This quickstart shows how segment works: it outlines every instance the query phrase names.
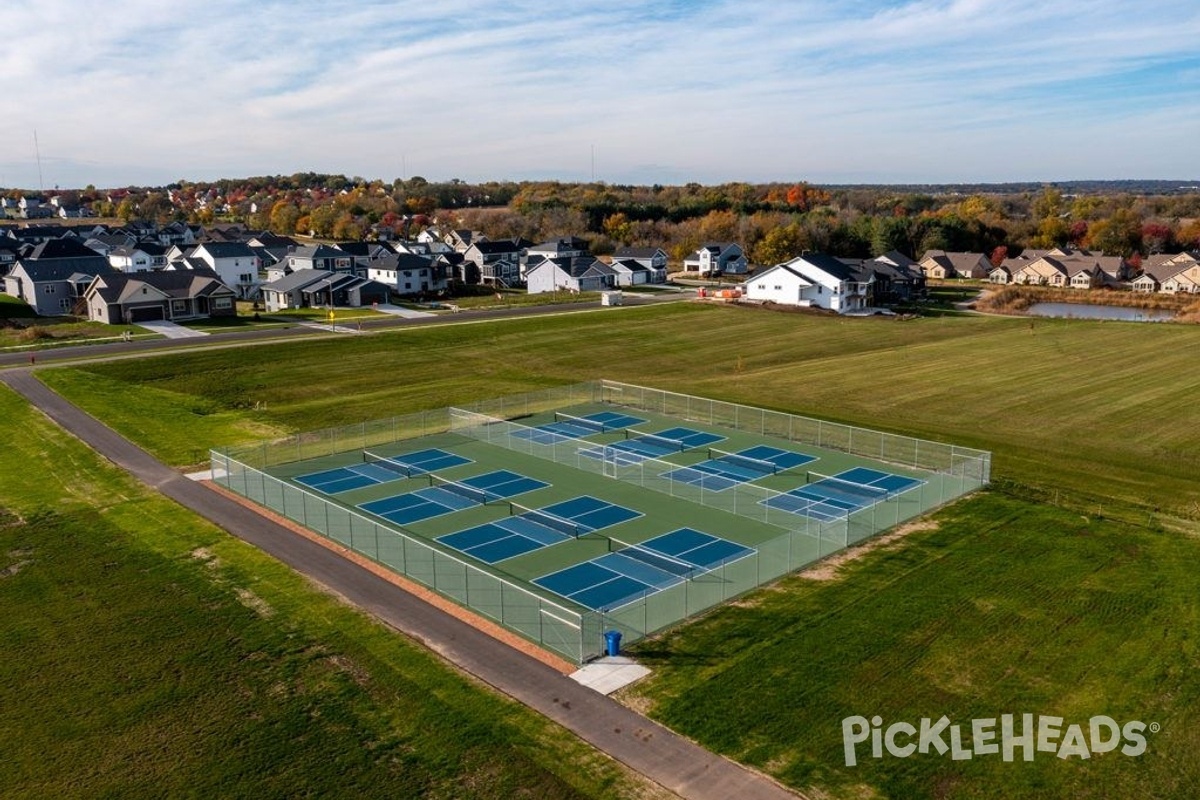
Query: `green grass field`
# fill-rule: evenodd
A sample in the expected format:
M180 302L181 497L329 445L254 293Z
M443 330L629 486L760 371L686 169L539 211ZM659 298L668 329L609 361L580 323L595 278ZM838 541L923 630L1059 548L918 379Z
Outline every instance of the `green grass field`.
M1200 657L1195 635L1200 616L1195 569L1197 541L1042 506L990 492L937 513L937 529L914 532L898 543L842 567L834 580L792 577L738 605L722 607L700 622L634 648L636 656L655 671L653 679L628 690L627 700L709 747L769 772L791 786L838 797L1102 798L1115 797L1195 797L1200 790L1200 732L1193 723L1200 692L1194 676ZM861 744L857 766L845 767L840 722L849 715L882 716L885 724L946 716L959 723L1006 714L1057 715L1084 726L1093 714L1160 724L1143 757L1131 758L1112 753L1065 761L1041 752L1033 764L982 755L966 762L931 754L878 760Z
M990 450L996 454L994 476L1096 505L1113 501L1200 518L1200 486L1191 477L1200 466L1200 427L1180 423L1193 409L1192 349L1200 340L1200 329L1187 326L967 317L908 320L823 318L734 308L676 304L500 323L395 332L365 337L118 362L47 374L49 382L174 464L191 463L205 448L245 441L245 429L296 431L341 425L474 399L605 377ZM153 390L135 406L121 400L122 386ZM201 424L204 436L190 435L196 416L223 415Z
M1188 797L1200 794L1196 736L1189 727L1195 707L1197 580L1200 428L1195 425L1194 356L1200 330L1186 326L949 316L911 320L824 318L695 305L670 306L391 333L376 336L173 356L40 373L49 383L173 464L191 463L203 448L257 438L250 433L307 430L602 377L740 402L991 450L998 488L939 513L937 530L918 533L845 569L835 582L792 578L638 648L657 673L631 700L705 745L755 764L792 785L843 797ZM949 714L957 719L1025 712L1078 718L1097 713L1161 724L1145 755L1132 760L1107 754L1084 762L1040 757L1032 766L986 758L957 762L931 756L842 764L837 727L844 713L879 714L891 721Z
M198 796L203 797L644 797L655 793L564 731L455 673L430 653L317 590L289 570L128 478L4 389L0 401L7 452L0 466L0 605L7 610L0 621L0 796L25 798Z

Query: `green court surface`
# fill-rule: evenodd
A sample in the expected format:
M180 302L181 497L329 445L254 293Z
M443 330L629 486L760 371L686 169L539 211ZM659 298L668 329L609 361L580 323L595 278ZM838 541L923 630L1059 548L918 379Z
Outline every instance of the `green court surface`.
M620 630L629 642L680 621L970 491L987 482L988 454L820 422L801 418L689 397L681 415L678 398L638 387L638 401L606 382L445 410L440 422L425 411L418 426L399 420L212 456L219 482L515 630L538 644L581 662L600 653L604 630ZM854 453L854 437L871 452L902 457L905 463ZM926 458L942 458L946 464L920 463L922 444Z

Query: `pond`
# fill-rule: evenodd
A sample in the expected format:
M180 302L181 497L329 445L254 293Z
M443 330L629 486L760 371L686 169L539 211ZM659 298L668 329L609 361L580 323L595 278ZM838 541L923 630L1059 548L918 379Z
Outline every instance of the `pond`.
M1132 308L1128 307L1062 303L1037 303L1025 310L1028 315L1044 317L1152 322L1168 321L1174 317L1174 312L1167 310Z

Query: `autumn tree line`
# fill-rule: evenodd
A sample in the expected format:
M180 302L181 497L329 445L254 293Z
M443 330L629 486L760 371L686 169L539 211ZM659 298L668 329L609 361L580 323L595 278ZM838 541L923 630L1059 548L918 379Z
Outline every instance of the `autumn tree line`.
M75 194L102 216L195 222L240 221L255 229L341 240L367 239L383 230L411 236L427 225L479 230L491 238L523 237L535 241L573 235L588 239L594 253L602 255L622 246L660 246L677 262L707 241L737 241L754 263L775 264L811 249L845 257L868 257L895 249L913 258L930 249L1014 254L1025 248L1078 247L1125 257L1200 248L1200 190L1141 192L1110 188L1104 191L1066 192L1059 186L939 188L931 190L891 187L821 187L805 183L638 186L600 183L427 181L420 176L388 182L314 173L206 182L179 182L166 187L133 188L117 202L91 187Z

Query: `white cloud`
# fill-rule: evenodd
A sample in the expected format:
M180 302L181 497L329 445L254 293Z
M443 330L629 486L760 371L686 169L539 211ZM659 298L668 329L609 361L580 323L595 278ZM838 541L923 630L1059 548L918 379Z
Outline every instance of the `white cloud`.
M1200 10L1180 0L1152 0L1143 4L972 0L901 2L642 2L623 0L545 3L486 0L262 3L249 0L95 3L80 1L6 0L2 13L8 46L0 55L10 113L0 120L0 185L35 185L32 131L37 128L48 185L117 184L313 170L393 178L402 164L430 178L587 177L594 145L599 177L613 181L771 179L942 181L1200 175L1200 151L1184 144L1199 131L1196 81L1180 80L1200 67L1179 45L1200 35Z

